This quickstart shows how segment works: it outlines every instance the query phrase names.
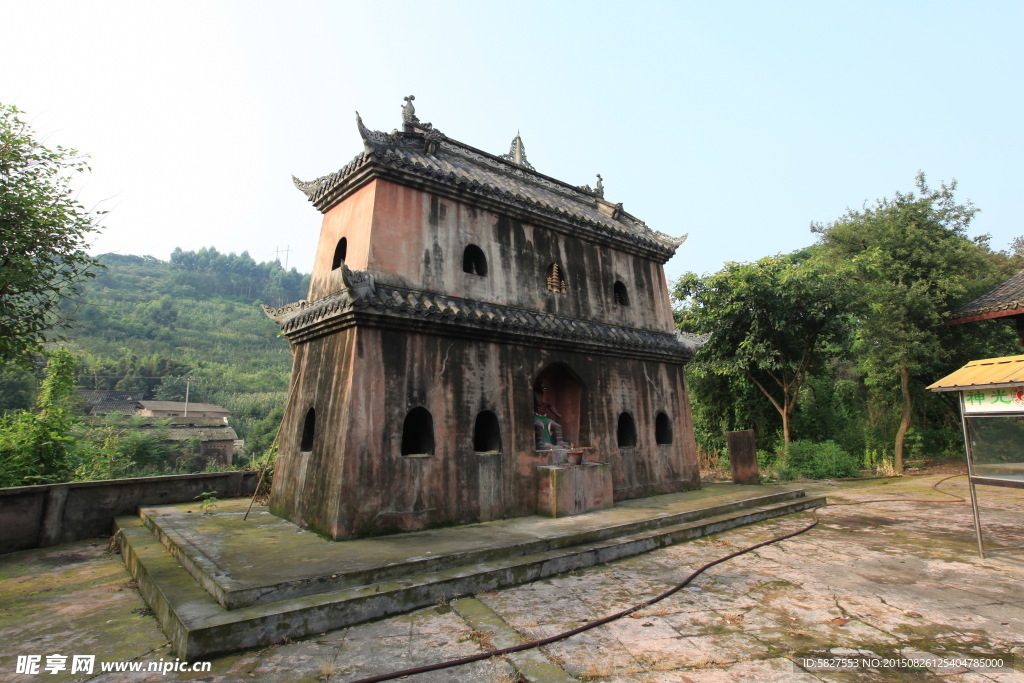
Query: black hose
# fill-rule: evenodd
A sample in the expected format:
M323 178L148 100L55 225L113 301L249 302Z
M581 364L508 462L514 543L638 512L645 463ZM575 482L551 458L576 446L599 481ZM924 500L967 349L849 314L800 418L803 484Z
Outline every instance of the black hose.
M886 502L959 503L965 502L964 497L936 489L938 485L949 479L965 475L951 475L940 480L932 485L933 489L957 500L939 500L891 498L843 503L828 503L811 510L814 521L803 528L750 546L705 564L667 591L627 609L588 623L574 629L541 639L506 648L481 653L465 657L356 680L350 683L374 683L462 665L518 652L554 643L629 615L657 603L679 591L708 569L751 551L798 536L815 527L819 522L818 511L827 507L847 506Z

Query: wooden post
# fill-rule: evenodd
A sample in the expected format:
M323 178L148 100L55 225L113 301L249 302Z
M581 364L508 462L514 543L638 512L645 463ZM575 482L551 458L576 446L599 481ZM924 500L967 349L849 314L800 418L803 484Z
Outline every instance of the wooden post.
M734 484L759 484L759 474L753 430L733 431L727 434L727 439L729 455L732 472L732 479Z

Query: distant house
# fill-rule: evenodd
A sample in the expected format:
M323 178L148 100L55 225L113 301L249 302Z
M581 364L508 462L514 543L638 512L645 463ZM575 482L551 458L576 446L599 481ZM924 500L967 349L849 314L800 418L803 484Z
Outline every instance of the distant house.
M208 418L221 418L226 425L231 412L220 406L205 403L165 401L138 401L139 407L135 412L140 415L151 417L185 417Z
M87 390L79 390L78 394L86 406L87 415L99 422L101 416L117 413L127 416L133 415L148 418L137 428L143 431L158 428L158 421L170 420L166 433L166 440L177 443L191 439L199 442L199 453L207 462L214 461L226 465L231 465L234 453L239 452L245 444L227 423L231 412L220 406L205 403L143 400L144 391Z
M112 413L133 414L138 410L139 403L145 396L146 391L92 390L79 390L78 394L86 406L86 415L100 415Z
M199 454L208 462L215 461L224 465L231 465L238 438L233 428L226 424L227 417L192 417L191 403L188 417L169 416L170 420L165 439L176 443L190 439L199 441ZM153 416L154 423L161 416Z

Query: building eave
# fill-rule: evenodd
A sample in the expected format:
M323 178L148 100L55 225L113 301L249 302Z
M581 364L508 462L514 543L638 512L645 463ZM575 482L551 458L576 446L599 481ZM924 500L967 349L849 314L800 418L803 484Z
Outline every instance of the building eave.
M464 201L577 236L608 244L663 264L670 259L687 236L675 237L655 231L617 204L604 201L604 188L577 187L538 172L534 169L488 153L447 137L435 130L384 133L367 129L356 115L365 150L336 172L308 182L293 177L293 182L323 214L374 178L381 178L460 201ZM501 177L501 183L488 181Z
M696 347L672 333L620 326L446 295L377 283L374 290L358 293L345 289L311 303L289 305L297 312L279 323L291 343L298 345L337 331L357 326L423 333L508 344L516 344L682 364L692 357ZM278 309L269 309L267 313L271 318Z

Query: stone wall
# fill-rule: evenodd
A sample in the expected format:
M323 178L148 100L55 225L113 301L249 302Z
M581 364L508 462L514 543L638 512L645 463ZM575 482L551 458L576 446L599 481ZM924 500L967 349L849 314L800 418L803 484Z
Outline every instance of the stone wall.
M368 184L324 215L308 299L312 301L343 288L341 269L332 269L332 257L341 238L347 239L346 265L355 270L367 269L382 281L397 285L582 319L665 332L675 332L666 278L661 263L606 245L500 214L378 179ZM482 250L488 264L486 277L462 272L466 247L472 244ZM557 262L567 282L566 292L557 294L547 291L545 279L547 268ZM613 292L619 282L626 292L628 305L617 304Z
M331 537L341 538L533 514L537 507L537 466L548 464L548 455L536 450L534 440L534 387L538 377L555 367L579 387L575 404L560 402L570 392L555 385L553 401L566 420L566 439L594 449L594 458L611 466L615 501L700 487L683 365L552 349L369 328L351 328L296 345L293 372L295 392L284 417L270 511ZM404 453L403 431L412 411L423 409L431 416L433 446L428 453ZM478 452L473 444L476 419L485 410L497 417L499 452ZM626 414L636 430L632 445L619 447L619 423ZM668 438L659 439L655 429L660 415L668 422ZM313 431L305 449L302 442L311 413Z
M192 501L201 493L213 491L218 498L251 496L256 486L258 473L250 471L162 476L103 481L80 482L8 488L0 488L0 553L48 546L110 533L115 516L135 514L140 506L167 504Z

